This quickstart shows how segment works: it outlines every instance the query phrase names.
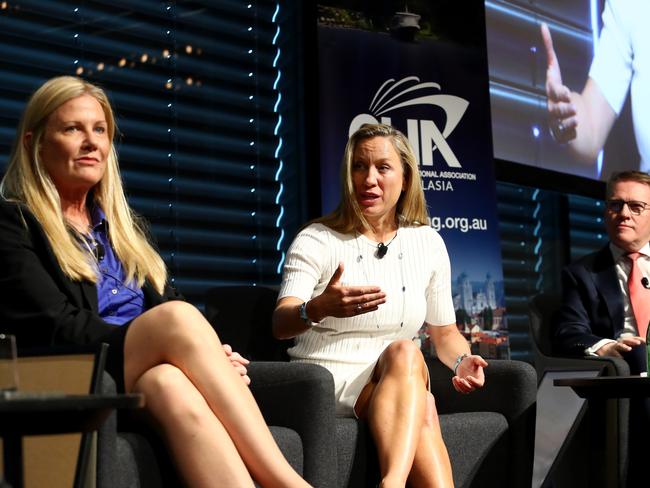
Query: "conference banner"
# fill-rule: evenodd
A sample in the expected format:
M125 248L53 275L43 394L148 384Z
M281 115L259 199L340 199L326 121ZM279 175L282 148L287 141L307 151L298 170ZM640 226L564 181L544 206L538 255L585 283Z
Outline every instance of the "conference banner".
M446 14L456 26L450 35L435 29L445 20L427 18L439 14L431 2L409 2L409 12L385 11L368 1L368 10L355 10L352 6L361 2L320 2L318 8L319 106L322 210L329 213L339 201L339 174L342 155L348 136L363 124L381 122L397 128L406 134L417 155L430 216L429 224L439 232L445 241L451 260L453 297L459 329L471 343L472 351L490 358L509 358L509 350L497 216L490 119L487 57L486 52L483 2L455 2L457 12ZM420 337L424 353L434 353L423 328ZM466 35L457 30L463 28L463 18L473 19L465 28L474 30Z

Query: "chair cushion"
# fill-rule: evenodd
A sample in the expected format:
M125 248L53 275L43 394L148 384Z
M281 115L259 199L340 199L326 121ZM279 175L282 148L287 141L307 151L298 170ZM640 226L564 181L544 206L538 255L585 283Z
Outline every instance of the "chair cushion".
M442 432L451 460L455 485L458 488L469 487L488 454L491 460L496 459L491 451L494 445L506 435L508 427L507 421L503 415L492 412L472 412L464 413L442 414L440 418ZM376 474L378 470L375 448L365 423L352 418L337 418L336 424L339 486L359 488L365 486L375 486L378 481Z
M171 461L166 452L154 452L149 440L139 434L121 432L117 437L117 464L119 468L113 475L111 484L106 486L137 488L154 488L179 486L179 482L175 474ZM271 426L270 429L274 439L290 464L298 473L302 474L303 468L303 456L302 443L298 434L294 431L285 427ZM165 470L164 483L161 474L161 464L166 464L170 471Z
M143 435L132 433L120 432L117 436L116 448L118 469L112 475L112 483L107 486L137 488L157 488L165 486L162 481L160 465L158 461L158 457L149 441Z
M361 432L365 431L365 425L354 418L336 418L336 437L338 472L338 486L343 488L348 487L363 487L366 474L366 466L367 462L364 436Z
M302 475L303 473L303 447L301 439L297 432L289 428L277 426L270 426L270 430L275 440L286 459L296 472Z
M473 412L469 413L453 413L440 415L441 430L448 450L451 461L455 487L460 488L470 486L483 461L490 453L491 449L507 432L508 424L504 416L493 412Z

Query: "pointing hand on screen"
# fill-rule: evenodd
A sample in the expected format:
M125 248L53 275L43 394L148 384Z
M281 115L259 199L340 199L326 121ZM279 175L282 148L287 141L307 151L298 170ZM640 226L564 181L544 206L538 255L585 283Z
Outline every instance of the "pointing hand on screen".
M576 108L572 101L570 89L562 83L562 77L559 62L553 47L553 42L550 31L546 23L541 23L541 31L547 58L546 86L547 100L547 105L549 116L549 123L552 134L556 141L562 143L566 143L576 137L577 118L576 113Z

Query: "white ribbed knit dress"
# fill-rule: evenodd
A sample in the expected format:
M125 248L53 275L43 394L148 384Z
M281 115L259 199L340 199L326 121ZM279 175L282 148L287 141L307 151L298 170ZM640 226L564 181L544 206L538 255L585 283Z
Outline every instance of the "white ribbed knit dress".
M351 286L360 285L378 285L386 294L386 302L375 311L348 318L328 317L295 339L295 345L288 351L292 360L319 364L330 370L334 378L338 416L354 416L353 407L360 392L368 381L379 355L393 340L413 338L425 321L433 326L448 325L456 321L451 292L450 264L445 245L438 233L429 226L400 227L385 256L381 259L376 257L377 243L361 235L347 235L336 232L321 224L312 224L299 233L288 251L279 298L290 296L306 301L322 293L340 262L345 263L342 284Z

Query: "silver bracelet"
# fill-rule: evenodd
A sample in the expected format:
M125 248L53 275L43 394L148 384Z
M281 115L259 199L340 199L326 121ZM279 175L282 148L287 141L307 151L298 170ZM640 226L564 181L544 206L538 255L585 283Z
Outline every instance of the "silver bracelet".
M459 366L464 359L470 355L466 353L463 353L456 358L453 369L454 375L455 377L457 374L457 370Z

